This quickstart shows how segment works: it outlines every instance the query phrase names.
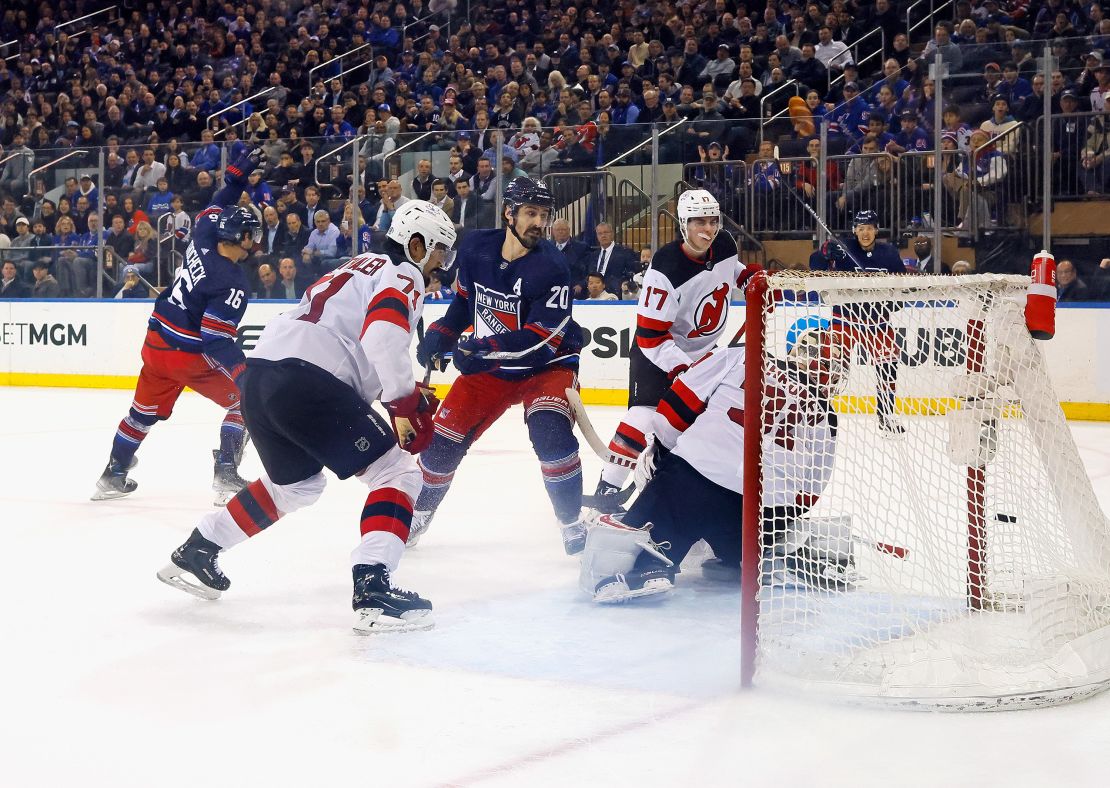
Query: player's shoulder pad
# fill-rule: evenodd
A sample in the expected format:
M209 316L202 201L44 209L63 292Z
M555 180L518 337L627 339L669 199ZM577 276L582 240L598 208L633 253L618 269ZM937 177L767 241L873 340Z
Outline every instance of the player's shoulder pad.
M677 288L705 269L702 265L691 260L682 249L680 240L674 240L660 247L653 256L649 269L666 278L673 288Z
M713 261L718 262L737 256L739 252L737 244L733 236L722 228L717 234L710 249L710 256Z

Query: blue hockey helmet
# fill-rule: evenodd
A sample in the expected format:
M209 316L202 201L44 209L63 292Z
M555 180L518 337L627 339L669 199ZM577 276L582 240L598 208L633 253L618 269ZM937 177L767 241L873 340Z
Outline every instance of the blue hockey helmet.
M554 201L550 191L544 183L522 176L518 176L507 185L504 196L505 202L514 211L522 205L530 205L550 209L554 209Z
M853 230L862 225L870 225L877 228L879 223L877 213L872 210L860 210L855 214L852 226Z
M219 218L216 233L218 241L237 244L244 240L248 232L255 245L262 241L262 226L260 221L254 213L243 207L236 207L231 209L224 210Z

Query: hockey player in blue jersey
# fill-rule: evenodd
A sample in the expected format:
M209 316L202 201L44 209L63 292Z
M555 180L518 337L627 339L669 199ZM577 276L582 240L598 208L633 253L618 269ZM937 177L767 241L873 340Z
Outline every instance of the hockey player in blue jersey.
M143 365L129 412L118 426L108 464L98 482L93 500L116 499L133 493L138 484L127 476L140 444L156 421L168 419L179 396L186 385L226 410L220 431L220 447L213 451L215 504L222 505L247 483L236 472L246 435L235 380L244 367L244 355L236 344L237 328L246 308L249 285L240 264L261 239L261 222L246 208L235 207L259 158L252 152L241 156L226 168L223 188L214 195L212 203L197 216L183 263L172 284L156 299L142 350Z
M877 384L876 408L880 429L887 434L896 435L903 433L905 428L894 418L898 358L899 352L894 333L888 324L892 307L889 303L855 305L836 305L833 309L833 328L840 333L847 349L859 342L866 348L876 368ZM844 272L905 274L906 270L897 249L893 245L878 240L878 219L875 211L863 210L856 214L853 221L853 238L843 242L830 240L810 256L810 270Z
M455 472L470 447L512 404L523 403L528 434L540 463L544 483L561 526L566 553L580 553L585 541L585 526L581 519L581 466L566 389L577 386L578 353L581 347L581 329L570 320L572 275L561 255L545 237L553 212L553 199L546 186L523 176L513 179L505 190L504 229L471 231L460 245L457 295L443 318L430 325L417 353L418 363L445 368L444 358L454 350L454 363L460 372L435 419L435 432L431 445L419 457L424 483L415 507L409 543L416 543L447 493ZM459 335L473 324L473 337L459 342Z

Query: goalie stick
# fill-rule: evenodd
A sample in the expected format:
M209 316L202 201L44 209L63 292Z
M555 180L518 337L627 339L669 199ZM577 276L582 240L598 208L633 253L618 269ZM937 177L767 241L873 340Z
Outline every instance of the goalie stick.
M597 456L605 462L618 464L631 468L631 461L627 458L615 454L609 450L599 437L589 418L579 392L573 388L566 388L565 393L574 415L574 419L587 443ZM634 483L612 495L600 496L584 494L582 498L583 505L590 508L597 508L603 496L606 503L616 503L621 506L629 499L636 488Z

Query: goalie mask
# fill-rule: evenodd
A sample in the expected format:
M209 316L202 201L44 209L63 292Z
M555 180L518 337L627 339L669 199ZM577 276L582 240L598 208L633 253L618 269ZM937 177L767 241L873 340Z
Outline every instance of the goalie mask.
M828 319L813 316L803 319L790 328L787 335L787 368L791 375L798 383L821 397L830 397L835 395L849 370L850 352L843 343L840 334L833 330Z
M709 191L702 189L684 191L679 197L677 207L677 214L679 229L683 239L691 247L704 251L709 249L720 229L721 210L718 201ZM693 244L689 233L689 223L691 219L704 217L709 218L716 218L717 222L710 235L701 235L695 238Z

